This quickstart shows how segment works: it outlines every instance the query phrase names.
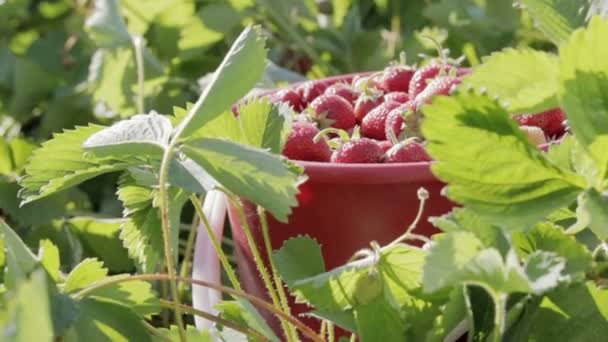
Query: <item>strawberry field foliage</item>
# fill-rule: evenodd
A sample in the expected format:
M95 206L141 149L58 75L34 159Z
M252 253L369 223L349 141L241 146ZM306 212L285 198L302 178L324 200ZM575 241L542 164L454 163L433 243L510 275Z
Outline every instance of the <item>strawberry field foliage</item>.
M292 295L313 307L313 315L355 334L361 341L452 341L467 330L469 341L506 340L604 341L608 329L608 202L608 58L608 22L593 14L604 14L607 7L600 2L577 2L554 0L521 0L526 10L514 9L508 1L445 1L421 2L381 1L333 1L331 10L309 1L149 1L40 1L16 0L0 4L0 54L0 179L2 295L0 302L3 341L85 341L210 340L214 334L224 339L281 340L263 321L256 309L242 298L226 296L220 315L238 325L219 324L215 332L199 331L190 326L192 315L185 315L187 327L181 333L166 313L171 291L150 273L161 272L168 262L188 270L184 254L192 211L189 198L219 187L229 193L245 197L285 222L296 203L297 186L306 178L299 167L279 156L290 128L291 110L257 99L240 106L237 120L230 107L253 89L301 79L285 67L316 77L345 72L379 69L404 48L412 55L430 48L421 35L429 35L467 57L468 63L477 64L478 55L488 55L452 96L440 98L422 109L425 116L422 130L434 159L433 172L448 185L446 195L463 206L431 221L443 231L422 249L399 243L380 246L374 243L346 265L331 270L324 267L322 247L310 237L290 238L272 259ZM529 143L510 115L525 112L538 112L559 106L566 112L571 133L545 153ZM179 297L188 305L188 286L179 287ZM243 27L250 22L262 23L262 28ZM286 68L265 63L268 57Z

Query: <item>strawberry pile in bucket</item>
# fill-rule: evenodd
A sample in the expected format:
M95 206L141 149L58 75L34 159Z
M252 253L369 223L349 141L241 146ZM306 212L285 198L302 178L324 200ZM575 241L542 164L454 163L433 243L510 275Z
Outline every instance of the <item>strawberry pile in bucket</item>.
M339 78L338 82L331 79L307 82L268 95L271 102L278 103L287 103L296 113L283 154L291 160L339 163L394 163L425 162L432 161L425 149L424 141L419 129L422 114L419 109L439 95L450 95L472 69L459 67L455 62L444 59L437 59L420 68L398 63L392 64L380 72ZM527 133L531 141L538 145L545 144L549 138L563 136L565 116L561 109L557 108L543 113L513 115L514 119L518 121L523 131Z

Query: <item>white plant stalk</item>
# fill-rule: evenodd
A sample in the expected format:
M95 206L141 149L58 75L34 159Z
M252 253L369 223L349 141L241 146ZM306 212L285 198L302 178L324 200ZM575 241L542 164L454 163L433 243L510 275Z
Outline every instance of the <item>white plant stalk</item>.
M207 231L201 222L199 226L194 250L192 278L206 281L221 285L221 272L219 259ZM223 236L223 232L226 215L226 198L224 193L216 190L213 190L208 192L205 198L202 209L209 222L217 240L221 243ZM195 309L216 314L218 313L214 306L221 301L222 296L220 292L207 287L192 285L192 304ZM211 329L213 326L213 322L195 315L195 326L199 329Z

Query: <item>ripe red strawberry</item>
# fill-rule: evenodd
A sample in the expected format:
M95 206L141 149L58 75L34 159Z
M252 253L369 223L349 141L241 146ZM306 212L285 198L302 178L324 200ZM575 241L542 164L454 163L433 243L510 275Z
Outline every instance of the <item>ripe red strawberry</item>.
M312 139L320 132L315 125L311 123L303 121L294 121L292 125L292 129L289 135L283 150L283 155L290 159L297 160L327 162L330 160L331 155L331 151L326 141L322 139L315 143Z
M354 127L356 123L352 105L346 100L340 96L324 94L316 98L310 105L310 107L315 114L314 119L320 122L322 127L331 127L348 130Z
M521 126L535 126L541 128L547 136L551 137L560 136L565 132L565 128L563 124L566 118L564 112L559 108L555 108L544 112L536 114L525 114L515 115L514 119L518 121Z
M459 77L445 76L440 76L431 81L425 89L421 93L417 95L414 102L417 108L418 108L425 104L430 103L433 97L441 95L445 96L450 95L461 82L462 81Z
M372 110L377 107L384 102L384 97L378 97L371 95L363 94L355 101L354 108L354 115L357 123L361 123L364 117Z
M390 112L395 108L400 106L400 104L396 102L385 102L368 113L363 119L361 123L361 134L366 137L371 138L378 140L386 140L385 127L386 120Z
M396 92L394 91L408 92L410 82L416 70L408 66L400 65L395 65L397 66L392 66L385 69L380 77L377 78L376 83L377 88L382 90L386 92Z
M274 103L284 102L290 105L295 111L300 112L303 108L301 101L301 97L296 90L289 88L281 90L277 93L270 96L270 101Z
M392 110L387 117L385 124L385 135L390 138L390 130L394 133L395 137L399 137L399 136L403 130L404 118L404 114L409 110L414 110L412 106L413 102L409 101L400 105Z
M360 138L345 142L339 146L337 150L333 154L331 158L331 162L336 163L378 163L381 159L383 153L381 148L375 140L366 138Z
M432 160L426 151L423 145L412 141L405 140L395 145L385 153L383 161L386 163L393 163L416 162L430 161Z
M299 93L303 107L305 107L309 104L324 92L327 87L327 83L320 81L308 81L297 87L297 92Z
M378 144L380 147L383 153L386 153L393 145L393 143L389 140L382 140L384 141L379 141Z
M344 83L337 83L330 86L325 90L324 94L336 95L341 97L345 99L352 104L356 100L357 96L356 92L348 85Z
M410 100L410 99L409 95L405 92L398 91L394 92L391 92L384 95L384 101L387 102L391 101L393 102L404 103Z
M427 87L427 80L432 79L439 75L442 71L447 75L455 68L450 65L442 63L432 63L421 68L416 71L412 78L410 82L408 93L410 98L414 98L420 93Z

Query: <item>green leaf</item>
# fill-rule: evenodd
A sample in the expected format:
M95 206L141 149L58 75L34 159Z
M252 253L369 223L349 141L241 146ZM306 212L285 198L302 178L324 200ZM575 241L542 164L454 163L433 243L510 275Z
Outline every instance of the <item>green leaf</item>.
M60 276L60 262L59 251L57 247L49 240L45 239L40 241L40 244L38 252L38 258L43 266L54 281L58 281Z
M592 256L585 246L580 243L571 235L566 235L561 227L547 223L543 223L536 226L531 230L525 234L520 232L514 233L512 239L514 247L521 257L526 257L536 251L546 251L555 253L564 258L566 262L565 273L582 277L591 267Z
M0 218L0 231L4 245L4 250L6 262L4 273L4 284L9 289L15 289L19 284L25 280L27 275L34 270L39 263L35 256L14 231Z
M84 288L93 283L105 278L108 273L108 269L104 267L103 263L93 258L87 258L80 263L69 273L63 286L63 292L68 293L73 293Z
M608 98L604 89L608 89L608 47L600 43L608 32L608 23L599 17L594 17L587 28L576 31L567 43L560 48L560 77L559 96L563 107L567 114L569 124L575 136L591 154L599 171L599 177L606 177L608 161L605 151L608 141Z
M586 217L590 228L597 237L602 240L608 239L608 195L599 193L596 189L588 189L582 196L581 200L577 209L577 215L581 210Z
M82 144L89 136L101 130L103 126L91 125L87 127L79 127L74 130L67 130L63 133L54 135L53 139L43 143L41 148L34 151L25 168L26 175L20 180L20 184L23 188L20 192L19 196L24 199L23 204L42 198L73 186L102 174L123 169L130 165L130 162L120 161L112 159L102 159L83 156Z
M285 106L274 105L265 98L260 99L253 99L238 107L239 117L238 117L244 141L247 145L268 149L273 153L280 155L289 132L289 126L292 120L289 108Z
M54 337L47 281L47 275L41 268L32 273L30 279L24 281L16 288L14 297L7 303L6 320L0 319L2 340L9 342L53 341Z
M236 301L223 301L215 305L215 308L220 311L220 316L231 321L237 322L243 325L251 328L259 332L269 340L272 341L279 341L278 337L273 332L259 314L256 309L250 305L252 304L244 305L245 301L240 300ZM252 341L257 341L259 340L253 337Z
M395 301L384 296L390 296L390 294L382 293L372 300L357 307L355 314L358 336L362 342L371 341L392 341L399 342L404 341L406 326L405 322L402 318L399 309L393 305L389 305Z
M445 341L450 333L465 319L467 314L466 310L465 297L463 290L463 287L458 287L451 291L449 299L441 309L441 315L437 316L431 330L427 333L426 340L428 342L436 342Z
M124 221L121 228L120 238L130 257L134 259L145 272L153 272L164 257L164 248L159 210L156 205L157 191L147 186L138 185L131 174L124 174L119 181L118 197L125 208L122 215L129 219ZM169 188L169 194L170 200L169 211L173 248L177 258L178 229L181 210L187 198L187 194L180 190Z
M298 191L297 187L302 180L300 176L302 170L289 163L283 158L262 150L218 139L199 139L187 143L182 146L182 151L201 166L222 185L239 196L244 197L265 208L276 218L285 223L292 207L297 205L296 195Z
M85 254L97 257L112 271L128 271L133 268L133 264L128 255L119 237L122 225L126 222L122 219L103 219L79 216L80 217L73 217L64 222L67 228L76 235L82 244Z
M107 47L112 47L122 45L127 45L131 43L131 38L124 21L120 15L119 4L117 0L96 0L94 3L94 8L85 22L85 28L97 45Z
M212 338L206 330L200 330L193 326L187 324L186 329L186 340L189 342L213 342ZM171 325L170 330L163 328L159 329L166 333L167 338L175 342L180 342L180 337L178 329L176 325Z
M438 241L432 246L424 264L422 281L424 289L429 292L433 292L445 287L453 285L459 278L459 274L464 268L475 256L482 248L482 242L471 233L467 232L455 232L449 234Z
M489 222L499 222L511 230L521 230L538 221L557 209L572 203L585 183L580 177L551 163L537 147L531 144L505 110L494 101L486 97L472 93L461 93L451 97L437 97L431 105L423 108L426 118L422 126L423 132L429 143L428 150L437 162L433 164L432 171L442 180L448 183L448 197L467 206Z
M10 175L14 169L13 162L11 156L11 150L10 146L4 139L0 139L0 175Z
M569 287L560 288L544 297L539 306L529 306L525 311L523 316L515 327L509 332L508 341L576 341L595 342L604 341L608 330L608 291L597 287L592 283L585 284L575 284Z
M558 45L567 40L572 32L579 27L584 25L589 6L589 2L583 1L557 0L519 0L525 7L535 21L536 26L551 40Z
M519 113L535 113L558 107L557 96L559 64L556 56L545 52L523 49L517 50L509 48L500 52L494 53L484 61L482 65L478 66L471 75L466 78L463 83L479 89L486 89L492 96L498 96L500 102L506 104L508 109L512 114Z
M85 341L115 342L122 341L140 341L144 342L152 340L140 317L132 310L127 306L95 298L85 298L79 302L80 314L73 326L72 330L66 335L64 340L68 342Z
M525 267L525 271L530 281L530 285L534 293L540 294L556 287L563 279L562 273L566 266L565 259L552 252L540 251L536 251L530 255L526 261Z
M170 119L153 111L148 114L140 114L119 122L93 134L83 142L83 150L93 152L96 156L103 157L111 157L119 159L132 156L138 156L142 157L148 155L161 159L170 138L172 127Z
M288 284L293 284L295 281L314 276L324 272L325 270L324 260L321 251L321 246L313 238L306 236L298 236L300 237L291 238L284 242L282 247L278 251L274 252L273 258L279 271L283 280ZM304 254L307 258L301 258Z
M151 284L145 281L129 281L116 284L116 285L103 288L96 291L90 296L96 298L115 303L125 305L134 311L139 315L144 316L148 316L158 314L161 309L159 300L152 288Z
M24 57L18 57L14 67L14 78L13 91L8 108L8 112L18 121L24 123L33 117L33 111L39 103L49 96L59 83L56 77L53 76L36 63Z
M261 77L265 69L266 51L264 45L264 41L258 28L247 27L235 41L221 64L215 72L211 83L207 86L191 112L182 123L182 132L184 138L197 130L209 121L226 110L246 94L256 83Z

